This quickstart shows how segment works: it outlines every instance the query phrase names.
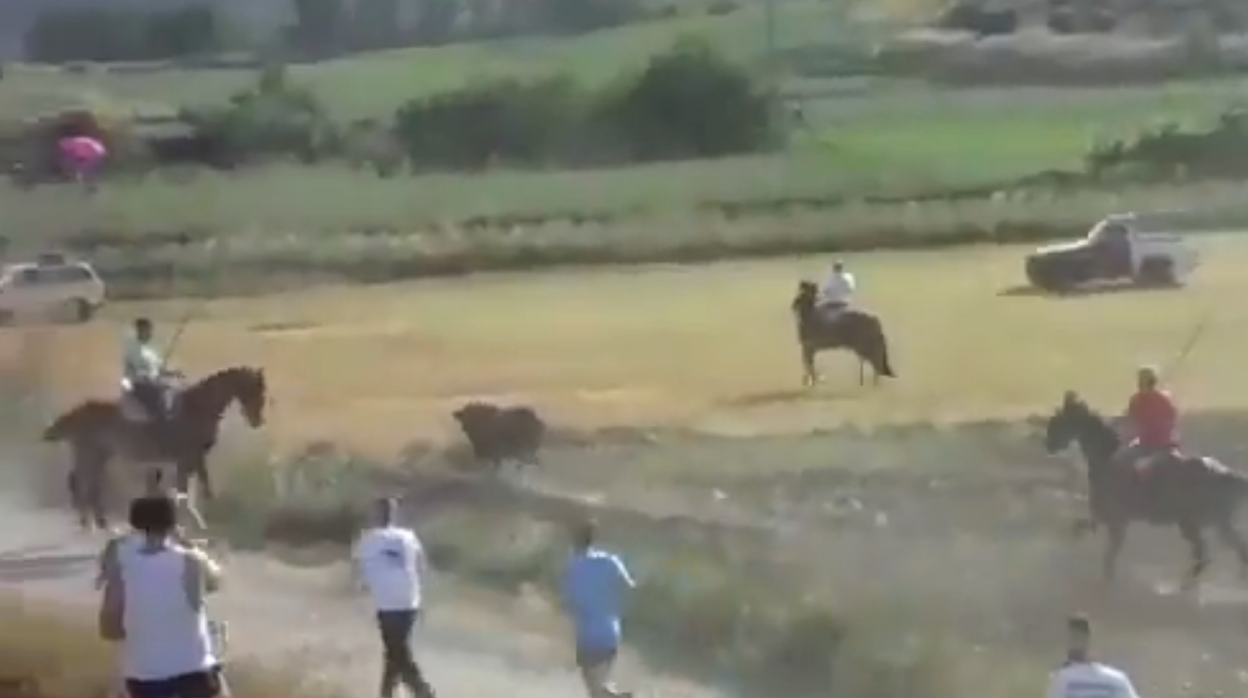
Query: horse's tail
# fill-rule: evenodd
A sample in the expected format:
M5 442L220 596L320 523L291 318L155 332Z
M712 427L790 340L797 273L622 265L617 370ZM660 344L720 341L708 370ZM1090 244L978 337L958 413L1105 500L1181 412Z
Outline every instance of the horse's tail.
M80 405L63 414L55 420L43 431L42 438L44 442L56 442L70 438L76 433L80 431L85 424L85 417L91 413L94 403L89 402Z
M868 324L869 334L865 338L864 354L866 359L873 364L876 371L880 376L892 378L897 377L891 365L890 355L887 338L883 330L882 324L879 319L873 316L868 316L869 320Z

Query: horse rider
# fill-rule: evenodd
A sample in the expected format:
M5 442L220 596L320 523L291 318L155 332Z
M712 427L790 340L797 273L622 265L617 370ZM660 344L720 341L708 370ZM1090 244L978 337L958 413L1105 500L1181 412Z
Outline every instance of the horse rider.
M1137 370L1137 390L1130 398L1126 412L1126 418L1131 430L1132 441L1118 454L1118 462L1134 466L1143 471L1152 467L1160 457L1176 453L1178 448L1178 410L1169 392L1161 388L1157 368L1145 366Z
M825 318L834 319L849 306L850 301L856 289L856 280L852 273L845 270L843 261L838 259L833 264L831 272L821 291L821 295L818 306Z
M162 356L152 347L153 333L153 324L148 318L140 317L134 321L134 336L128 341L124 352L123 375L123 387L146 411L153 420L159 423L166 419L166 405L169 388L166 381L168 374L165 370Z

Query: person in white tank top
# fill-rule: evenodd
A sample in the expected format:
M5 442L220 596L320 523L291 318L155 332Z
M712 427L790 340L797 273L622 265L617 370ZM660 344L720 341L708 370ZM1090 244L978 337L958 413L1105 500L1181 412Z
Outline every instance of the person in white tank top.
M202 516L187 494L179 492L174 488L165 486L163 482L163 472L159 467L150 468L146 475L144 496L155 497L168 496L172 498L175 504L175 528L172 537L174 541L188 548L203 547L204 539L207 533L207 526ZM106 543L99 556L96 588L102 590L109 566L115 564L117 547L141 539L142 535L135 531L129 531L112 538ZM193 526L195 534L201 537L198 541L186 535L186 524L188 519Z
M214 648L205 607L206 596L219 588L220 568L202 551L185 547L172 540L177 506L169 496L146 496L131 502L130 522L136 534L115 544L113 562L106 571L100 611L100 633L104 639L121 643L122 668L130 698L214 698L222 694L221 662Z

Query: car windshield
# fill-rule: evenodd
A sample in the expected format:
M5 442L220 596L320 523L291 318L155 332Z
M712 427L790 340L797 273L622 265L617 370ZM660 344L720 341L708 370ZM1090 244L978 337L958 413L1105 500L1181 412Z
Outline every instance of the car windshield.
M1100 222L1092 229L1088 235L1088 240L1094 243L1111 241L1120 239L1124 237L1128 234L1128 230L1125 224L1118 220L1112 219L1108 219Z

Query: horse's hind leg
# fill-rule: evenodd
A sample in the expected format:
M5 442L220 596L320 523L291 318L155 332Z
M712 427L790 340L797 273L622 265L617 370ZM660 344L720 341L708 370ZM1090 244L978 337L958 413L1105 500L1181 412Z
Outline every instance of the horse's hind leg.
M1191 590L1195 587L1203 573L1209 565L1205 540L1200 524L1192 521L1183 521L1179 525L1181 535L1188 543L1191 551L1192 559L1191 566L1181 588L1185 590Z
M1103 557L1103 579L1108 582L1113 580L1115 576L1117 560L1124 546L1126 539L1127 526L1125 522L1116 521L1106 524L1107 538L1106 548Z
M1234 526L1232 521L1228 519L1223 519L1214 524L1214 529L1220 539L1235 552L1240 564L1240 578L1248 581L1248 543Z

